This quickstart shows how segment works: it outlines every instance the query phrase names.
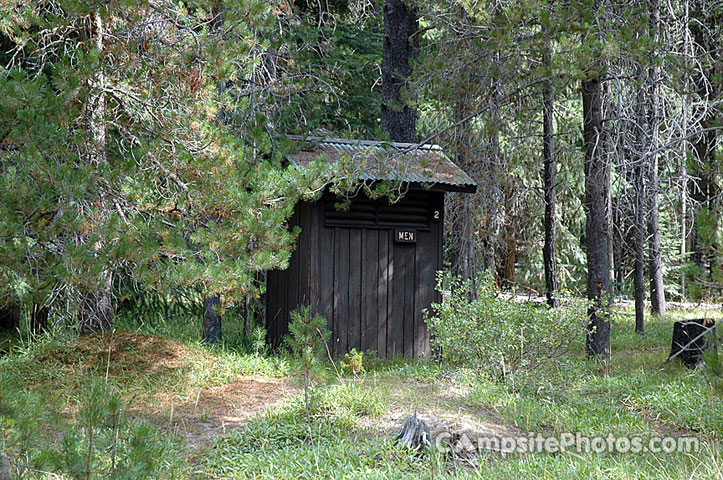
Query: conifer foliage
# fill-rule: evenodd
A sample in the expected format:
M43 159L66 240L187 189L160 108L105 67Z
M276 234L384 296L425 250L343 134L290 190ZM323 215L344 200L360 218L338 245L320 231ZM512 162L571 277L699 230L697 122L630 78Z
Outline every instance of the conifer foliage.
M108 329L112 321L111 288L113 275L119 274L161 290L173 285L191 285L209 295L240 296L257 291L255 272L280 266L287 260L293 235L285 225L305 180L280 167L279 155L271 151L271 140L247 105L247 86L257 67L254 52L267 48L264 31L270 28L270 5L264 1L95 1L57 0L45 2L4 2L0 16L0 92L0 289L0 305L21 303L47 305L67 301L87 331Z

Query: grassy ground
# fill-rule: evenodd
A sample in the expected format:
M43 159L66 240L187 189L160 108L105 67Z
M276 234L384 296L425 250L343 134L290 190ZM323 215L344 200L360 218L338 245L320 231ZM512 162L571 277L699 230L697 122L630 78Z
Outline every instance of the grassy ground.
M617 315L613 329L611 362L605 367L585 360L582 341L566 360L543 371L521 373L503 380L487 378L482 371L441 366L428 362L399 360L367 362L367 372L357 375L338 373L339 365L326 364L316 378L311 411L314 421L311 441L308 436L300 384L294 361L285 355L253 351L229 335L225 347L210 350L196 343L186 324L140 325L125 321L113 335L75 339L54 336L29 344L4 342L10 353L0 357L0 445L26 477L57 478L28 467L41 464L37 452L54 445L59 452L70 431L79 437L73 448L84 453L88 449L86 414L90 386L103 384L106 394L122 400L126 458L135 458L132 429L142 424L149 446L140 453L151 457L146 470L130 476L130 467L115 470L134 478L186 478L594 478L723 478L723 381L700 369L693 371L665 361L669 351L672 321L683 314L648 320L646 337L634 335L630 312L624 310ZM555 437L570 432L588 436L665 437L696 437L701 449L693 453L567 453L502 454L485 450L474 458L443 455L442 451L419 455L395 448L391 439L405 417L415 411L432 426L433 434L470 432L494 436L520 436L532 433ZM99 435L92 459L91 478L106 478L114 442ZM66 478L85 478L84 463L74 471L57 465ZM38 418L34 425L23 425L23 418ZM686 317L702 316L700 312L685 312ZM22 437L29 430L32 438Z

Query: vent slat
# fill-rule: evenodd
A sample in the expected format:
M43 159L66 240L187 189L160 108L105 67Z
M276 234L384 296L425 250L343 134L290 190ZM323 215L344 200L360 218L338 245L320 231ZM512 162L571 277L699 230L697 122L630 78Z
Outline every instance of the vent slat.
M390 205L387 199L372 200L364 197L352 199L347 210L337 210L335 204L339 203L335 196L329 195L324 196L324 224L328 226L343 227L411 228L420 229L430 228L430 206L428 196L422 193L410 192L397 203Z

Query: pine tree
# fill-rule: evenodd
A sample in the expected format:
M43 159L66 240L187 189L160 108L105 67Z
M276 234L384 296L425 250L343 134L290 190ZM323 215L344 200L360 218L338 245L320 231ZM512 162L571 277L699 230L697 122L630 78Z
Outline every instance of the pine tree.
M172 285L186 285L233 299L261 291L254 277L258 271L285 266L294 236L286 227L293 206L309 182L293 170L284 169L261 119L248 109L249 80L256 67L254 53L269 47L258 39L273 30L270 4L259 0L182 2L129 2L118 0L97 3L63 0L56 2L6 2L1 8L3 42L10 45L0 70L0 134L6 147L0 154L0 281L3 297L22 291L25 302L63 298L75 306L83 331L107 329L112 321L111 285L113 272L122 270L150 288L165 289ZM220 29L207 28L224 10L226 15ZM215 121L223 108L229 120L222 125Z

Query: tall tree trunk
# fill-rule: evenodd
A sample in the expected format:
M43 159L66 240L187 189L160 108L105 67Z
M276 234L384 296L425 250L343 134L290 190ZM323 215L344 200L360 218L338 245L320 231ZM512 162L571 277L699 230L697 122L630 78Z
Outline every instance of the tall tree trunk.
M548 81L545 85L543 93L543 155L544 161L543 172L545 209L544 220L544 229L545 235L543 249L543 256L547 302L550 307L554 308L558 306L558 296L557 267L555 254L556 234L555 206L556 200L555 182L556 168L554 146L554 127L553 123L554 105L554 90L552 81ZM545 46L544 63L549 66L551 61L551 51L549 43Z
M474 194L453 194L446 199L447 210L455 213L455 218L450 219L450 227L453 231L454 245L451 254L451 269L453 274L462 278L475 281L478 272L477 257L477 238L474 229L475 210L474 205Z
M419 28L416 9L412 3L401 0L385 0L384 11L384 36L383 47L381 125L382 130L389 135L391 140L399 142L416 142L416 110L404 101L402 89L407 85L407 80L412 72L412 66L410 62L418 56L418 39L415 35Z
M644 306L645 292L645 241L646 237L645 212L645 166L646 162L645 149L646 142L643 129L644 121L644 105L645 99L643 94L640 90L637 95L636 108L635 143L635 158L633 168L633 186L634 194L633 217L633 241L634 263L633 277L635 314L635 331L639 334L644 334L645 314ZM642 76L642 70L638 69L638 74Z
M658 195L659 186L658 175L658 155L656 151L658 147L659 127L659 67L655 64L649 69L648 76L649 108L648 117L648 123L650 138L651 157L649 163L649 185L648 226L649 248L649 266L652 312L658 315L665 315L665 302L662 267L662 255L660 239ZM649 0L650 28L653 39L656 43L659 39L660 21L660 0ZM657 58L657 51L653 56L655 61Z
M490 109L491 132L488 137L488 151L486 157L486 178L483 185L485 209L487 218L483 238L483 249L482 254L485 268L494 276L496 284L498 282L497 271L497 254L500 249L500 235L503 222L503 196L500 185L498 171L500 163L500 152L499 135L500 119L499 88L498 79L492 78Z
M220 307L220 294L215 294L213 295L205 296L203 300L203 341L208 344L214 345L220 343L222 336L222 327L221 316L219 311Z
M478 272L477 235L475 231L475 221L477 214L475 207L475 194L455 194L445 195L446 211L450 213L445 215L445 222L452 235L451 247L451 269L453 274L464 279L470 279L475 282ZM472 122L464 122L459 125L455 132L455 163L469 174L475 176L475 166L476 158L472 151ZM472 93L468 90L469 86L460 83L458 86L453 119L455 123L462 122L472 111Z
M607 227L607 244L609 277L611 280L610 294L612 299L616 293L614 282L615 275L614 268L614 236L613 213L612 176L612 169L616 146L615 147L611 132L607 129L602 129L601 141L603 160L605 167L605 198ZM609 83L601 83L602 95L602 111L613 111Z
M83 154L85 162L92 165L100 165L107 162L105 112L106 104L104 68L100 66L89 82L89 93L84 115L84 127L89 138L88 143ZM78 315L81 333L90 333L98 331L104 331L112 327L113 315L112 288L112 274L109 269L102 272L98 282L98 287L88 291L81 292L81 296ZM99 53L103 51L104 45L104 27L102 18L99 12L95 11L92 16L91 32L94 46ZM103 247L102 243L97 243L92 249L97 252ZM101 192L100 204L105 205L107 200ZM105 216L107 212L101 211L101 217Z
M616 252L614 256L615 265L614 266L614 276L612 280L615 285L624 286L626 275L625 270L627 266L627 257L625 231L626 228L624 224L625 218L625 214L622 203L624 197L627 197L622 189L617 191L615 198L615 207L613 211L613 223L614 227L613 232L614 238L613 247Z
M608 243L606 196L606 183L607 167L603 153L601 80L594 78L582 82L585 161L585 193L587 268L587 288L588 298L592 303L588 311L589 319L586 349L589 356L598 356L605 359L610 357L610 329L608 303L610 289Z
M682 302L686 300L686 280L685 266L687 262L687 250L688 232L687 228L688 216L688 197L687 199L688 187L687 160L689 152L689 143L686 139L688 134L688 93L690 89L690 76L686 74L684 90L686 92L681 98L681 112L682 120L681 137L684 139L681 145L681 153L678 160L678 166L680 178L680 186L679 193L681 209L680 214L680 259L681 265L680 272L681 296ZM683 20L684 30L684 58L692 58L692 44L688 25L689 21L689 10L690 0L684 0L684 16ZM688 63L685 59L686 68Z
M635 221L634 234L634 292L635 314L635 331L639 334L644 334L645 314L644 308L645 290L645 260L644 255L645 233L644 206L643 194L644 190L643 169L642 165L636 164L634 168L635 196L634 217Z

